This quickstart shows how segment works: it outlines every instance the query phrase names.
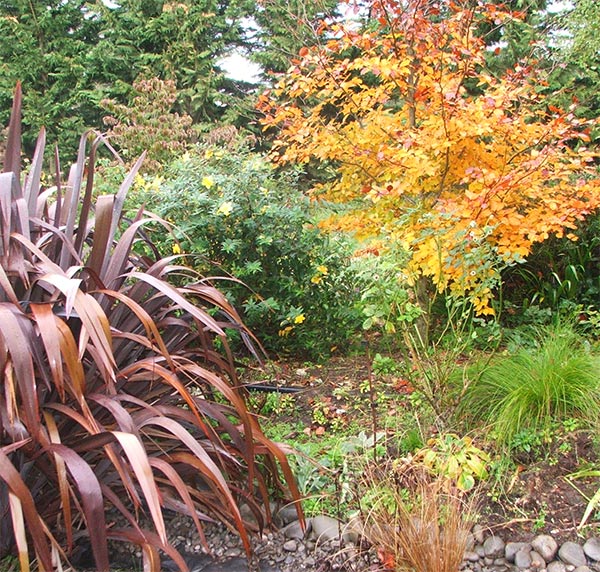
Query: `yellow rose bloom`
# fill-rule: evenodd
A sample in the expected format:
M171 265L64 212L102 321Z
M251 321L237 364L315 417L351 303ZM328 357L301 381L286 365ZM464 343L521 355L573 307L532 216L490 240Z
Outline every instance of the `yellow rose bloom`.
M210 176L204 176L202 180L201 185L208 189L212 188L215 184L214 179Z
M218 207L217 213L225 216L229 216L231 213L233 209L233 204L231 201L227 201L223 203L222 203L219 208Z

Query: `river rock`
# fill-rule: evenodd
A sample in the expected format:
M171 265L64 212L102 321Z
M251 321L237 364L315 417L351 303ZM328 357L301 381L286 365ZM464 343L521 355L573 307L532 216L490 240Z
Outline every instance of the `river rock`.
M523 548L517 552L514 556L514 562L517 567L521 569L530 568L532 560L531 559L531 551L527 548Z
M564 563L558 560L557 560L550 562L547 567L547 572L566 572L566 567Z
M475 524L472 529L472 533L477 544L482 544L484 543L484 528L479 524Z
M530 552L531 562L531 568L536 569L538 570L546 567L546 562L542 556L537 552L537 551L533 550Z
M551 562L556 556L558 549L558 545L555 539L551 536L542 534L535 537L531 543L532 549L536 551L543 558L546 563Z
M471 551L466 551L464 555L464 560L470 562L476 562L480 560L480 556L475 552Z
M499 536L492 535L486 539L483 545L484 551L484 556L491 558L496 558L504 556L505 546L505 542Z
M298 514L295 506L289 504L273 511L273 518L276 525L281 527L290 524L290 523L298 520Z
M513 563L515 562L515 556L520 550L524 549L531 550L531 544L524 542L507 542L505 546L505 557L508 562Z
M311 526L312 527L311 536L320 542L324 542L339 538L343 527L339 521L331 517L324 515L321 515L311 518Z
M584 552L587 557L595 561L600 561L600 539L596 537L593 537L588 539L585 543L583 547Z
M567 565L571 565L575 567L584 566L587 564L586 557L582 547L578 544L571 541L567 541L562 545L558 551L558 554L561 560Z
M290 523L281 529L281 533L288 539L303 539L310 530L312 523L312 519L306 519L306 530L303 530L300 521L294 521Z

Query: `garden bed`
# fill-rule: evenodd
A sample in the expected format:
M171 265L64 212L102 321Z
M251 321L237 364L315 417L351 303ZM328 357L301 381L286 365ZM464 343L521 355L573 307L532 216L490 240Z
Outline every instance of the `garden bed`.
M254 405L261 411L263 425L270 436L314 455L316 461L322 461L322 479L315 478L314 486L327 488L327 476L342 470L343 460L337 459L335 449L355 454L356 448L346 444L355 443L358 433L372 435L373 430L387 433L386 454L394 456L410 454L407 449L417 442L416 432L422 437L435 436L436 428L416 427L414 410L421 405L413 398L411 385L393 375L377 375L373 373L370 360L364 355L334 358L322 365L293 362L269 363L267 381L276 386L298 388L299 392L291 394L253 394ZM476 485L481 525L515 541L543 533L551 534L559 541L576 540L595 531L598 527L595 511L591 513L584 528L579 527L589 502L600 485L600 475L578 476L581 472L597 470L599 446L595 435L578 427L577 423L564 423L553 434L529 436L529 443L524 437L519 450L513 451L510 457L492 451L493 445L482 432L478 435L471 435L478 447L491 453L487 477ZM318 512L340 506L332 499L324 499L315 505ZM332 495L336 486L330 484ZM308 489L305 493L310 494L316 491ZM369 393L369 375L372 387ZM264 382L264 376L257 376Z

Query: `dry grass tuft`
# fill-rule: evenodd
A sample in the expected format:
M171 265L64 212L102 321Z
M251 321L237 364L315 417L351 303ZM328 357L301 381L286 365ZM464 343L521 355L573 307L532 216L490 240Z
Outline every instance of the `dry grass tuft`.
M455 488L447 479L431 477L424 468L406 463L400 464L396 461L385 466L366 470L363 484L365 491L362 497L362 535L377 548L379 556L386 569L399 570L412 570L416 572L457 572L465 554L468 535L474 522L475 510L474 498Z

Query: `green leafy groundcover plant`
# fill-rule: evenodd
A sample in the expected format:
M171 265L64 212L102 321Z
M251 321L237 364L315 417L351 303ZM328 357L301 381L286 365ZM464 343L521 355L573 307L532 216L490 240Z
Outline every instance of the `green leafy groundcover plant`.
M248 327L260 333L261 341L269 352L294 354L313 359L322 355L328 355L333 347L339 350L346 346L360 327L359 315L355 307L358 296L350 267L351 244L339 235L327 235L318 229L308 200L297 188L293 175L280 175L260 154L249 151L246 144L233 134L225 146L205 145L192 150L171 166L162 177L147 180L136 187L135 203L146 203L152 211L168 220L175 226L178 243L162 244L169 252L173 247L193 256L189 262L202 272L236 278L219 282L220 287L241 312Z
M16 92L4 166L0 186L0 557L16 550L22 570L28 570L35 553L41 570L53 570L58 561L72 561L83 537L89 539L97 570L109 571L108 539L140 545L146 570L160 570L160 550L170 556L184 571L188 567L168 540L164 514L166 509L189 515L203 539L203 521L218 519L240 533L247 551L252 551L247 526L239 511L242 501L250 508L261 526L269 520L269 492L279 489L297 503L298 492L283 450L264 436L255 417L248 412L225 335L225 328L236 329L251 349L259 347L223 294L190 269L178 264L176 256L156 260L134 254L133 245L145 220L137 216L125 229L119 223L125 194L141 164L139 160L116 194L98 196L94 204L94 158L99 139L93 141L87 164L85 136L66 184L57 177L54 187L43 188L41 178L45 134L41 133L28 174L21 185L20 164L20 86ZM177 287L168 282L171 275L177 276Z
M574 417L595 425L600 418L600 357L584 346L580 337L569 324L561 324L541 329L535 347L518 350L515 354L498 358L487 367L475 372L472 382L469 386L463 404L463 411L488 422L499 443L509 445L514 437L523 430L541 431L550 429L555 422Z

